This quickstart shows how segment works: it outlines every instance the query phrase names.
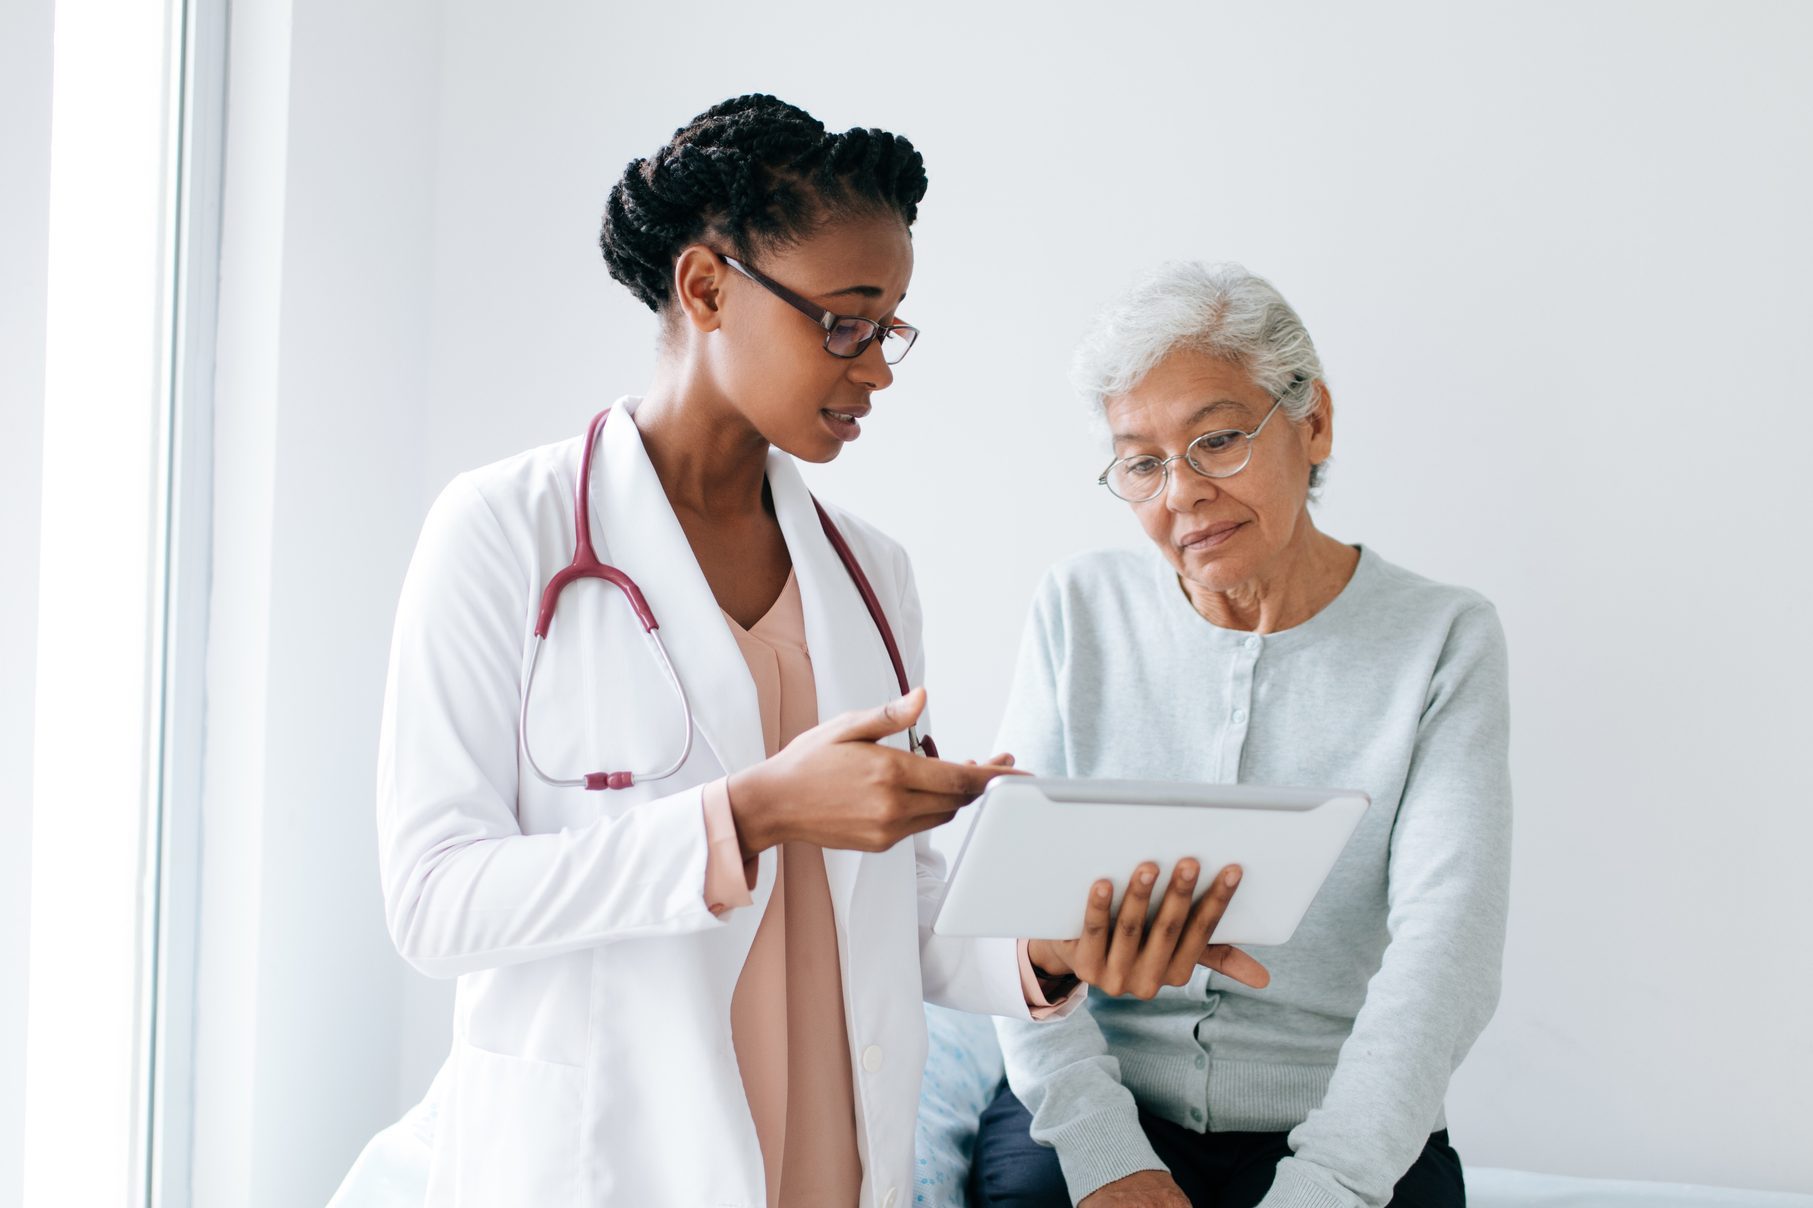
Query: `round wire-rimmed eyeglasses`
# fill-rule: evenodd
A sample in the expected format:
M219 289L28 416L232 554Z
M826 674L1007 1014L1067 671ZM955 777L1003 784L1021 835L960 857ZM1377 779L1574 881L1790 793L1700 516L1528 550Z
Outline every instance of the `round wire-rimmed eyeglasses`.
M840 315L821 307L733 257L718 252L722 259L736 271L758 284L811 319L825 330L824 350L844 360L859 357L879 337L884 361L890 365L900 363L919 336L918 328L900 323L884 324L862 316Z
M1117 497L1129 503L1143 503L1159 497L1168 487L1172 463L1182 460L1201 476L1212 479L1233 477L1247 467L1252 457L1252 443L1285 400L1280 396L1253 430L1227 429L1208 432L1192 440L1182 453L1165 458L1147 454L1138 454L1114 460L1098 478L1098 484L1106 487Z

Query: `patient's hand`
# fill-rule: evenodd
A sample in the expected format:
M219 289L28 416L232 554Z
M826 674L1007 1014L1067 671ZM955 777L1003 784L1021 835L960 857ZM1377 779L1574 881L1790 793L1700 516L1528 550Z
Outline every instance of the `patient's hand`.
M1147 1170L1138 1172L1102 1186L1079 1202L1078 1208L1191 1208L1190 1201L1166 1171Z
M1065 941L1031 940L1027 955L1036 968L1048 974L1074 976L1112 996L1129 995L1142 999L1152 999L1161 987L1187 985L1198 964L1259 989L1269 984L1269 972L1250 955L1232 946L1208 943L1238 884L1240 871L1235 865L1224 869L1201 901L1190 907L1200 869L1195 860L1178 861L1156 917L1148 929L1146 919L1159 868L1149 861L1135 869L1116 919L1110 920L1112 885L1107 879L1096 882L1091 889L1081 938Z

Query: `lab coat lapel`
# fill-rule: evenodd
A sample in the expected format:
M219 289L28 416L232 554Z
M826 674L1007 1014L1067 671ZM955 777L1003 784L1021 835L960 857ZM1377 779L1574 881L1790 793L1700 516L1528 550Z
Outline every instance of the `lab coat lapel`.
M599 439L592 482L593 528L601 542L598 557L627 573L640 587L654 615L665 647L687 692L698 734L728 773L759 763L766 754L755 687L745 662L650 461L632 417L638 399L618 402Z
M767 473L777 514L798 580L821 723L847 711L871 709L897 697L897 686L886 648L851 577L824 533L810 495L790 456L771 450ZM840 922L844 921L862 861L861 852L826 849L824 855L831 895ZM904 737L887 739L889 745L906 746Z

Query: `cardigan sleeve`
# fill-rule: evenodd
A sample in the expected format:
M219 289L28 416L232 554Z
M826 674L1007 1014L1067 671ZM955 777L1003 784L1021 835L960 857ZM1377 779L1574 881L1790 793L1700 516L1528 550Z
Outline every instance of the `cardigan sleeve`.
M1508 750L1508 664L1503 633L1494 608L1482 602L1455 617L1431 681L1404 793L1392 831L1388 864L1387 945L1322 1102L1289 1136L1293 1156L1282 1161L1262 1208L1382 1208L1425 1145L1438 1116L1451 1076L1489 1020L1497 1003L1508 908L1511 798Z

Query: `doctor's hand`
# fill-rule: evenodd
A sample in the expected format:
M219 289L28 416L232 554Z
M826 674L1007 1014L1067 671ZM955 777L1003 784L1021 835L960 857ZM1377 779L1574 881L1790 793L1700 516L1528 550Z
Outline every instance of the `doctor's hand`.
M730 776L728 784L731 809L744 858L790 840L802 840L828 848L880 852L912 834L943 824L980 794L992 778L1012 772L1010 759L982 765L952 763L881 745L879 740L906 731L922 714L926 699L924 688L915 688L910 694L875 709L845 714L807 730L768 760Z
M1199 902L1191 906L1200 869L1197 861L1185 859L1177 863L1155 918L1147 925L1149 907L1159 868L1152 862L1142 863L1133 873L1116 918L1110 919L1112 883L1105 879L1093 883L1087 903L1082 937L1069 941L1030 940L1027 956L1038 971L1058 977L1071 975L1111 996L1128 995L1141 999L1152 999L1161 987L1187 985L1198 964L1259 989L1269 984L1269 972L1241 949L1208 942L1234 894L1242 870L1233 865L1223 869Z

